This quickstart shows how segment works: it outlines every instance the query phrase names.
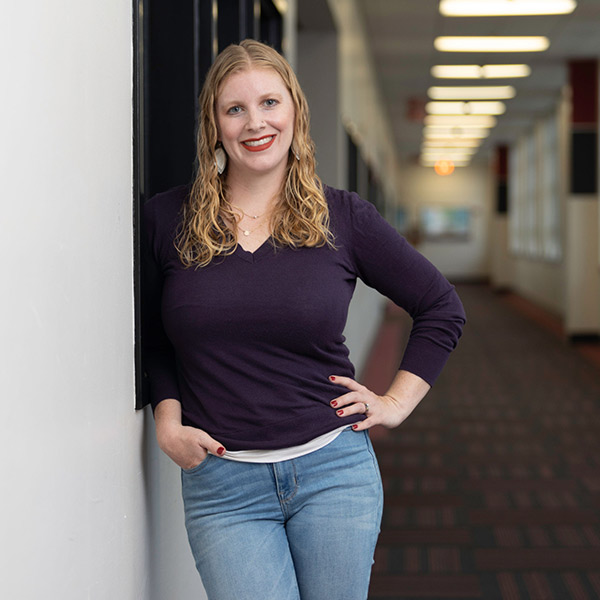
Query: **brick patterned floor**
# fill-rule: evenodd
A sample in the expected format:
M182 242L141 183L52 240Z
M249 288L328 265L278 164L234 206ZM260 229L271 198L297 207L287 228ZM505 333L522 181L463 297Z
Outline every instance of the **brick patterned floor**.
M600 368L593 358L599 352L592 343L587 358L543 319L532 319L531 307L515 299L496 295L484 286L458 286L469 318L461 343L432 391L403 426L393 431L374 429L371 434L379 457L386 497L386 507L374 567L369 600L397 599L576 600L600 599ZM380 393L392 377L405 343L408 321L402 310L390 308L363 378L364 383Z

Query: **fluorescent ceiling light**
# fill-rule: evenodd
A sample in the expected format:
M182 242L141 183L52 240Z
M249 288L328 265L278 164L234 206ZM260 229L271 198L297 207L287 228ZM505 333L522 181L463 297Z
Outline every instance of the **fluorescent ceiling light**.
M530 75L531 71L530 67L525 64L490 64L488 65L436 65L431 68L431 75L436 78L459 79L491 79L510 78L525 77Z
M473 127L482 128L492 128L497 124L497 120L495 117L487 115L427 115L424 120L424 125L431 127L457 127L469 128Z
M455 0L441 0L439 7L440 13L445 16L506 16L529 15L544 15L567 14L573 12L577 5L576 0Z
M516 94L514 86L433 86L428 89L428 93L429 97L435 100L480 99L486 100L491 99L508 99L513 98Z
M425 142L425 145L421 147L421 152L424 154L441 154L445 152L449 152L453 154L472 154L478 151L480 146L476 146L473 148L458 148L455 146L441 146L434 148L429 148Z
M455 128L443 129L432 129L426 126L423 131L423 136L428 139L483 139L489 136L490 129L473 129L463 130Z
M437 155L448 154L457 155L455 154L471 155L477 152L478 148L460 148L448 146L447 147L431 148L426 147L422 148L422 155Z
M452 102L440 102L434 101L426 104L425 109L428 114L447 115L499 115L504 113L506 109L504 103L497 101Z
M465 148L477 148L481 143L482 139L464 138L426 138L421 148L440 148L444 147Z
M439 36L434 41L434 46L438 51L449 52L526 52L543 51L547 49L550 44L548 38L544 36Z
M464 162L469 162L473 155L466 155L461 157L460 156L446 157L441 157L444 158L449 159L453 161ZM426 161L430 162L439 160L441 158L433 155L420 154L420 158L422 161Z
M440 154L441 155L421 155L421 160L429 162L436 162L440 160L451 160L455 165L455 166L459 163L463 164L463 165L467 163L471 160L472 156L466 156L452 155L452 156Z
M469 161L474 157L470 156L450 156L447 154L421 154L421 160L428 161L449 160L453 162L459 162L464 163Z
M488 79L526 77L531 74L531 68L525 64L488 64L481 67L483 74L483 78Z

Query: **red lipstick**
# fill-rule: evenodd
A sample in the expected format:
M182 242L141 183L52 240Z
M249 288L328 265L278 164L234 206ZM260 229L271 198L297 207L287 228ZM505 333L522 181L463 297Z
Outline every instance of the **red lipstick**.
M271 135L263 136L261 138L249 139L242 142L243 147L247 150L253 152L259 152L267 149L271 147L275 140L276 136L275 134ZM257 142L267 138L271 138L271 140L267 142L256 145L249 145L248 142Z

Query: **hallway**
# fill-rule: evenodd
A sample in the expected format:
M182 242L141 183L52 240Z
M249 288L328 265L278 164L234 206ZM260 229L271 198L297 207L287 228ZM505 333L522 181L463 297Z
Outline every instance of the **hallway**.
M590 600L600 597L600 365L574 349L551 329L526 316L512 297L493 294L486 286L457 286L469 318L463 337L436 385L414 414L397 431L375 430L372 437L379 457L386 495L386 509L373 572L370 600L428 598L437 600L477 598L511 600ZM405 322L403 316L390 309L362 381L381 394L397 363Z

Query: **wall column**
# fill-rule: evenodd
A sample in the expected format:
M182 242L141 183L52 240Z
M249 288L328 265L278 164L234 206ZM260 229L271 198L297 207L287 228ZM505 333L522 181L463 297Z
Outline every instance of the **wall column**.
M571 93L570 174L566 211L565 252L565 332L572 338L591 335L595 336L600 333L600 278L598 270L599 260L598 168L598 60L573 60L568 64Z
M491 250L490 281L492 288L499 292L512 287L512 262L509 250L508 231L508 162L509 148L505 145L496 146L493 164L493 180L495 199L495 206L491 221L491 236L492 246Z

